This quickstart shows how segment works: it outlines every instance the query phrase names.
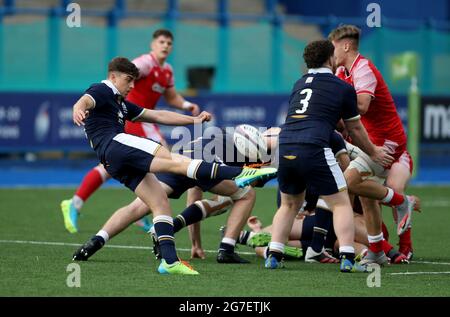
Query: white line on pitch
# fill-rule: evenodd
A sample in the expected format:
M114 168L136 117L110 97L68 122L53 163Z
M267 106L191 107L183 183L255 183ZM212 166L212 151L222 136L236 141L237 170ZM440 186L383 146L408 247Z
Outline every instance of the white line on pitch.
M424 201L423 203L423 207L446 207L450 206L450 201L448 200L435 200L431 201Z
M81 243L70 243L60 242L38 241L34 241L14 240L0 240L0 243L4 243L27 244L41 245L62 246L73 246L77 247L81 246ZM135 249L150 250L152 247L138 246L115 245L110 244L106 244L105 247L113 248L128 249ZM188 252L192 249L181 248L177 248L177 251ZM237 253L241 254L254 255L254 252L242 252L240 251ZM204 252L209 253L217 253L217 250L204 250Z
M391 275L431 275L446 274L450 274L450 272L446 271L448 272L406 272L390 273L387 274Z
M42 245L65 246L73 246L77 247L81 245L81 243L71 243L59 242L39 241L35 241L13 240L0 240L0 243L6 243L27 244ZM137 249L148 250L152 247L140 246L130 246L122 245L106 244L105 247L123 249ZM441 262L419 261L411 261L411 263L424 264L446 265L450 265L450 263L446 262ZM190 252L192 249L181 248L177 248L178 251L186 252ZM256 254L253 252L246 252L240 251L237 253L251 255ZM204 250L204 252L209 253L216 253L218 250Z
M450 263L446 262L440 262L424 261L411 261L411 263L424 264L442 265L450 265Z

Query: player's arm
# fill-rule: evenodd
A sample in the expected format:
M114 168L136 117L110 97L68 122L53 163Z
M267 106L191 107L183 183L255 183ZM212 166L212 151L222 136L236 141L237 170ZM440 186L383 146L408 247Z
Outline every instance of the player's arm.
M357 104L358 110L361 115L364 115L368 110L371 102L373 98L370 94L362 93L361 93L357 95Z
M376 77L374 73L370 67L367 61L362 61L360 65L354 70L353 77L353 81L357 96L357 104L358 110L361 115L364 115L369 109L370 104L373 98L375 98L375 92L377 85L377 81Z
M77 101L73 107L73 122L79 126L84 125L84 121L88 115L89 114L89 110L94 108L95 106L95 102L93 98L89 95L85 94Z
M383 147L376 146L371 142L365 129L360 120L360 115L358 114L356 92L351 86L347 86L343 94L343 119L347 130L354 144L359 147L372 158L373 161L383 166L389 166L393 161L393 157L389 155Z
M198 258L205 259L205 256L201 241L201 227L200 223L202 222L198 222L188 226L189 235L191 242L191 258Z
M205 121L209 121L212 115L204 111L197 116L190 116L181 114L174 112L162 110L153 110L145 109L134 121L140 121L170 125L178 125L176 126L188 125L197 123L201 123Z
M205 255L204 251L202 247L201 238L201 229L200 225L201 221L188 226L188 230L191 243L191 258L198 258L205 259ZM201 201L203 197L203 192L197 187L193 187L188 190L187 194L187 198L186 205L189 206L193 204L197 201Z
M392 156L387 153L385 148L374 145L370 140L367 133L359 118L352 120L345 120L346 127L354 144L359 147L372 158L373 161L383 166L387 166L391 164L394 160Z
M164 97L167 103L171 106L177 109L189 111L191 111L191 112L193 116L197 116L200 112L200 108L197 104L189 102L180 95L173 86L167 89L166 89L164 93Z
M342 137L345 139L349 138L348 137L348 132L345 125L344 121L342 119L340 120L339 120L337 125L336 126L336 130L341 133Z

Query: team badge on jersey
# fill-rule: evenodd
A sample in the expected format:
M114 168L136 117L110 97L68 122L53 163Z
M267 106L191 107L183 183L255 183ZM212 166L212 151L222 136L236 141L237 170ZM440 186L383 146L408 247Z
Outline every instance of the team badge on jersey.
M163 94L165 90L165 88L158 83L154 83L152 86L152 90L158 93Z

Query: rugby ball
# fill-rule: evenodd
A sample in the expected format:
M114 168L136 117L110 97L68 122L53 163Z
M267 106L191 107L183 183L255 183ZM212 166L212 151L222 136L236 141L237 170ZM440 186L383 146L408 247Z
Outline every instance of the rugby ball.
M258 129L250 125L246 124L243 124L236 127L233 136L234 143L237 150L240 154L247 158L252 162L257 162L261 160L267 155L267 148L265 143Z

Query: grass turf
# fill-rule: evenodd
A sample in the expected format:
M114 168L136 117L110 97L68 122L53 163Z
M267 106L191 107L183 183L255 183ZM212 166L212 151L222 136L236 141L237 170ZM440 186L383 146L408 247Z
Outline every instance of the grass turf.
M191 264L200 272L200 276L161 276L156 271L158 263L150 252L150 238L134 225L110 241L108 245L134 246L139 248L121 248L105 247L87 262L80 263L81 271L81 287L69 288L65 282L69 274L66 270L75 249L98 231L112 212L133 199L133 194L125 189L101 189L86 204L79 219L80 233L70 235L64 228L59 205L61 200L71 196L74 191L69 189L0 189L0 296L202 296L239 297L284 296L450 296L450 259L448 227L450 220L450 187L417 187L409 190L422 198L423 214L414 213L414 262L408 265L392 265L382 269L381 287L368 287L366 283L367 274L340 274L337 265L315 265L292 261L286 263L286 269L270 271L263 268L263 260L253 255L243 254L253 263L245 265L226 265L216 263L215 257L220 237L218 228L225 223L227 214L208 219L202 225L202 238L204 250L209 250L206 260L192 259ZM264 224L270 224L275 209L276 193L274 189L257 189L257 200L253 214L258 215ZM185 260L190 256L187 230L183 230L175 237L180 256ZM393 237L394 227L389 210L385 209L384 217ZM182 210L185 200L171 201L175 214ZM237 251L252 252L250 248L241 245ZM58 242L62 245L44 244L40 242ZM420 272L411 275L391 273ZM423 272L440 272L435 274Z

